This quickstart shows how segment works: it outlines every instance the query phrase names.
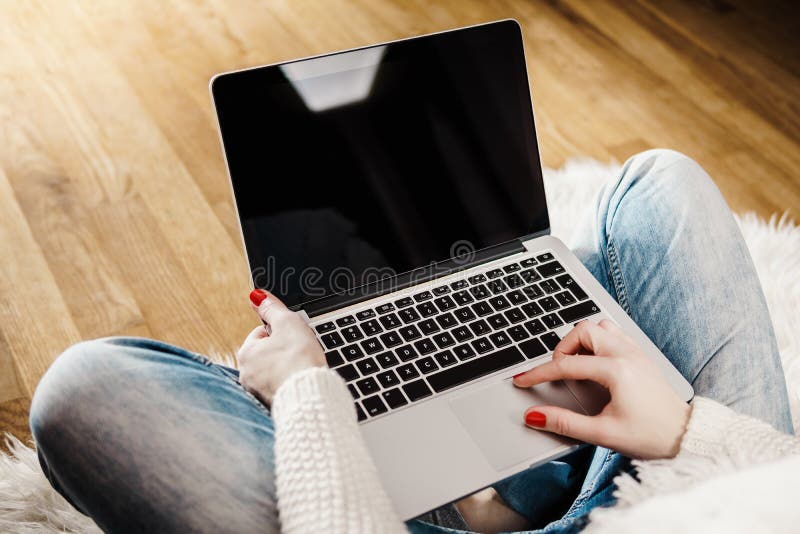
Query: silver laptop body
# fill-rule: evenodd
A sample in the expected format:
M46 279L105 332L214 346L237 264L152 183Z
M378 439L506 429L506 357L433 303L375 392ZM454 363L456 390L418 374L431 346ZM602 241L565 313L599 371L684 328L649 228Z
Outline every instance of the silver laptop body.
M411 519L518 473L564 455L581 446L578 442L527 428L523 420L524 409L537 404L555 404L586 414L598 413L607 401L607 391L590 382L556 382L525 390L512 386L511 376L550 360L554 344L580 320L612 319L652 357L680 397L688 401L694 395L690 385L558 238L549 235L549 228L481 249L451 249L451 258L442 269L424 268L413 276L383 277L376 283L362 285L358 294L327 295L293 306L316 332L327 353L329 365L345 377L353 394L361 430L385 488L402 520ZM280 71L304 106L315 112L356 104L374 89L374 64L391 61L391 46L413 41L420 46L437 39L456 38L467 45L482 32L497 31L514 37L504 47L525 57L516 21L498 22L265 67L217 75L210 83L220 123L221 135L253 280L261 288L253 256L265 247L255 237L310 220L330 221L330 213L313 210L284 210L253 222L243 208L254 194L243 193L242 186L257 179L248 174L254 163L239 165L242 141L230 132L239 125L230 123L237 102L246 101L250 93L241 93L241 86L251 87L262 80L239 80L242 73ZM342 72L348 90L318 90L319 76ZM281 199L271 198L267 202L280 204Z

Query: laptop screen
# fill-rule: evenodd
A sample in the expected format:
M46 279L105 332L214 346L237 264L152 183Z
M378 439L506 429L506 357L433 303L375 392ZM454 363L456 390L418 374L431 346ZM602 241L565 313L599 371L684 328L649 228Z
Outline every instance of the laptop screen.
M500 22L279 65L220 75L213 81L212 89L251 271L255 286L270 290L293 306L388 276L549 229L520 30L514 20Z

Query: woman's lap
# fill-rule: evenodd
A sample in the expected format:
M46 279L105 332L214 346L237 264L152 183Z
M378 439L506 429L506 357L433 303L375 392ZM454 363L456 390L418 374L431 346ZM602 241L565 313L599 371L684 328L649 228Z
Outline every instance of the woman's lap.
M62 355L40 384L32 407L31 424L45 469L55 486L102 525L117 530L141 530L148 526L134 521L193 523L200 530L214 530L214 524L242 530L277 528L272 452L273 428L267 410L239 386L234 373L187 351L149 340L118 338L78 344ZM619 178L607 185L573 248L590 271L701 394L769 422L783 430L791 430L785 384L766 306L750 257L731 214L714 184L695 162L673 151L649 151L628 160ZM541 526L562 511L565 517L545 525L545 532L563 532L578 529L590 508L612 503L613 477L628 466L627 459L606 449L595 448L523 473L495 486L509 505ZM418 522L408 523L414 532L453 532L443 528Z

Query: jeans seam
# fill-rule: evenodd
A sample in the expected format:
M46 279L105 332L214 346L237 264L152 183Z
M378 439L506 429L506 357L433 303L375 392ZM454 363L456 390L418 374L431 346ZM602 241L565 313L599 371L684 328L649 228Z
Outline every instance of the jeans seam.
M614 288L617 295L617 302L630 317L631 313L626 286L619 264L619 258L612 238L608 236L606 250L610 269L609 270Z

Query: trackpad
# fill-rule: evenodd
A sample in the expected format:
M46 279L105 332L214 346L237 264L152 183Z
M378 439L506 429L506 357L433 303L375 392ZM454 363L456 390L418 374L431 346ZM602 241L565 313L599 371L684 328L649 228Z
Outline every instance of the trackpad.
M528 459L540 456L550 450L565 444L574 444L574 441L546 432L533 430L524 425L524 411L532 405L555 405L564 407L581 413L585 413L563 382L544 383L528 389L514 387L510 379L492 385L475 392L471 392L450 401L451 408L472 438L482 451L490 464L497 470L504 470Z

